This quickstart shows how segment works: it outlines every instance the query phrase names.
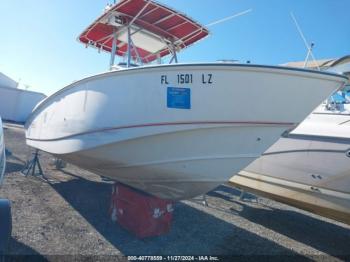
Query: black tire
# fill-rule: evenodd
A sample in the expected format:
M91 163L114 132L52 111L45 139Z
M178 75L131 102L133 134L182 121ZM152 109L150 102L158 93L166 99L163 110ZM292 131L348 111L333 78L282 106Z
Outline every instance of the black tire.
M10 201L6 199L0 199L0 256L1 257L6 253L11 235L12 231L12 225L11 208ZM0 262L1 260L1 258L0 258Z

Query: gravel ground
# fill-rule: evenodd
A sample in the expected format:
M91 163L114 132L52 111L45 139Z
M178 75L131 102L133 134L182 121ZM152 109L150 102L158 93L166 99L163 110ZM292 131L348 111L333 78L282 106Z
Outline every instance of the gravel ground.
M36 177L22 175L20 171L25 163L31 156L32 150L26 146L22 127L8 124L5 130L5 140L7 149L10 153L7 160L7 175L0 191L0 197L10 199L12 203L13 231L8 253L13 258L19 255L34 255L35 260L45 260L60 261L64 258L103 260L115 260L117 255L188 255L241 256L245 259L255 260L265 258L329 261L350 261L350 226L328 219L270 200L246 194L243 201L239 200L239 191L224 184L208 194L207 199L209 208L194 200L178 202L175 207L174 219L170 233L164 236L140 240L110 220L108 216L109 199L111 192L111 183L91 173L69 164L62 170L56 170L52 164L52 156L42 153L40 157L44 172L49 181Z

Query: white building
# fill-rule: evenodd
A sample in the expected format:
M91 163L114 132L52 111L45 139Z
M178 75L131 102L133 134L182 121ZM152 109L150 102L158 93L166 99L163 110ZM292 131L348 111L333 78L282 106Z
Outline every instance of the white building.
M3 120L13 121L18 122L25 122L29 115L37 104L46 97L44 94L36 92L21 89L17 89L18 83L0 72L0 115Z
M17 82L0 72L0 87L4 86L6 87L17 88L18 84Z

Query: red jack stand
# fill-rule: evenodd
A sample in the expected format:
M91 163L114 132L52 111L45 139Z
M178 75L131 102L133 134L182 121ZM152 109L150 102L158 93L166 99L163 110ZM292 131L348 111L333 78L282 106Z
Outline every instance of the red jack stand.
M123 184L117 182L113 185L110 209L110 216L113 221L117 221L120 225L137 236L139 238L151 237L163 235L169 232L171 226L173 210L173 201L165 200L156 197L139 191Z

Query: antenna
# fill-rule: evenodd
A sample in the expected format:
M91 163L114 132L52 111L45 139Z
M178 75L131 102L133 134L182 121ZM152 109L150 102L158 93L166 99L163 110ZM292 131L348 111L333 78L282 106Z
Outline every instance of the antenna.
M227 21L232 19L246 14L252 11L252 9L248 9L248 10L243 11L239 13L235 14L225 18L212 22L206 25L206 27L210 27L217 24Z
M306 67L310 56L311 56L316 65L318 70L320 71L320 68L313 54L312 50L315 44L313 43L312 43L309 45L298 23L293 13L294 12L290 12L290 14L293 20L300 35L308 51L307 55L305 59L304 65L304 69Z

